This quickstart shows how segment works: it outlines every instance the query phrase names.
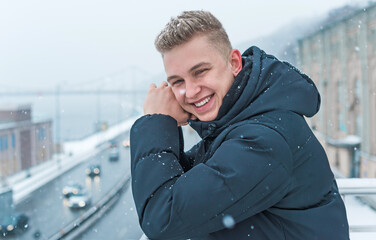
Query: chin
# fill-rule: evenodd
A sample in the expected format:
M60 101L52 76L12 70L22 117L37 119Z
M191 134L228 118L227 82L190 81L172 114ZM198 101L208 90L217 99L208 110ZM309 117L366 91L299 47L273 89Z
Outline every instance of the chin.
M216 119L217 115L216 113L214 117L213 115L200 116L196 117L201 121L206 121L204 122L208 121L212 121Z

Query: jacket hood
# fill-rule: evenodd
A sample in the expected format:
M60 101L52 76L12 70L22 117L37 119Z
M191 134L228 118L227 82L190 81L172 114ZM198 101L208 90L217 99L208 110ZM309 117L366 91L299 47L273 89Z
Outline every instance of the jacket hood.
M243 68L239 73L229 91L223 99L223 103L219 110L217 118L213 121L206 122L189 120L189 124L195 129L202 138L218 135L222 130L228 126L249 118L268 112L278 110L287 110L307 117L311 117L318 112L320 105L320 96L317 89L312 80L289 63L279 61L276 57L267 54L257 47L252 46L242 54L243 64Z

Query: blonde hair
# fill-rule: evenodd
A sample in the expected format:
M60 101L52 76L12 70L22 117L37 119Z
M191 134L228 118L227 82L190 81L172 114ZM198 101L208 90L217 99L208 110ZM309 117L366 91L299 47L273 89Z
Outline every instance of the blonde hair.
M166 25L163 30L159 33L155 40L155 47L162 55L173 48L190 40L195 35L202 34L208 37L208 39L226 59L229 55L232 49L228 36L221 23L216 17L209 12L200 10L202 11L185 11L180 15L176 17L172 17L170 21Z

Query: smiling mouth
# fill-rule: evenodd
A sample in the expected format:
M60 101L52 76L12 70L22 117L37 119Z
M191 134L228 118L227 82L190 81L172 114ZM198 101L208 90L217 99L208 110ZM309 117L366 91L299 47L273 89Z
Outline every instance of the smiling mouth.
M204 106L205 104L209 102L212 96L210 96L208 97L203 100L199 102L194 104L195 106L199 108L200 107Z

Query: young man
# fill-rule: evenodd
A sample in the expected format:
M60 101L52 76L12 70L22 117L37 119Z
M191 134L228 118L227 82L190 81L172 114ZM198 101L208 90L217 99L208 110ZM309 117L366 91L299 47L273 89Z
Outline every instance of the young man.
M238 50L232 48L227 35L219 21L207 11L188 11L171 20L156 39L155 45L162 55L168 83L164 82L159 86L151 85L143 107L145 115L136 121L131 130L132 185L133 193L141 226L146 235L152 239L318 239L349 239L348 226L344 204L340 196L324 150L306 123L304 116L311 117L319 110L320 96L313 82L306 76L287 63L282 62L255 47L251 47L241 55ZM181 126L188 123L197 131L203 140L184 154Z

